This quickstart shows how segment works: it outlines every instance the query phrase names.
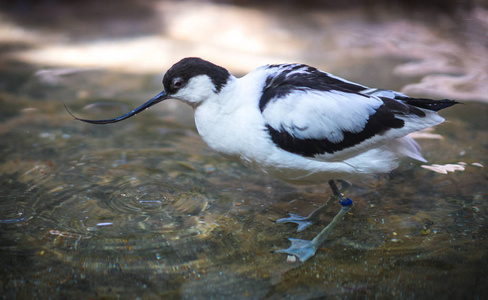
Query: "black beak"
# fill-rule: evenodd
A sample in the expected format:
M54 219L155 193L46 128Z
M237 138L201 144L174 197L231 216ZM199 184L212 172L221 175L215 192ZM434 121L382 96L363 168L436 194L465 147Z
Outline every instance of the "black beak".
M135 109L130 112L116 118L103 120L96 120L82 119L75 116L71 113L65 105L65 108L71 116L80 121L81 121L94 124L106 124L118 122L126 119L131 117L148 108L170 97L168 95L164 90L157 95L146 102L142 105Z

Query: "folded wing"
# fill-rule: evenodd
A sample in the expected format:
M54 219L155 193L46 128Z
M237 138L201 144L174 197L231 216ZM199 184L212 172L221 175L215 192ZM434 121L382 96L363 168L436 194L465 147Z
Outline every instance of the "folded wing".
M380 147L389 140L400 138L412 132L441 123L444 119L435 113L439 109L453 105L456 101L411 98L394 91L371 89L350 82L310 67L301 65L292 65L289 72L280 72L278 76L270 76L264 88L260 106L270 137L275 144L286 151L309 157L328 159L334 156L351 155L369 148Z

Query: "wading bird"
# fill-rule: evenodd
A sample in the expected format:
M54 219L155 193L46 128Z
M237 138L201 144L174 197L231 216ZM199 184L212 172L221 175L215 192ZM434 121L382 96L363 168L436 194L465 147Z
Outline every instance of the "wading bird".
M228 157L239 160L276 178L296 184L316 184L328 181L334 195L339 201L342 208L329 224L312 240L291 239L292 246L275 252L293 255L304 261L314 255L318 247L327 237L333 228L352 207L352 201L344 197L336 184L338 180L343 188L347 187L346 179L372 173L386 173L398 167L398 159L405 156L425 162L419 151L421 147L407 134L440 124L445 120L435 112L458 103L452 100L437 100L413 98L394 91L371 88L354 83L304 64L284 64L266 65L258 68L241 78L234 77L226 69L199 58L184 58L169 69L162 80L164 90L141 106L130 112L117 118L104 120L90 120L74 117L81 121L96 124L106 124L122 121L164 100L173 98L189 104L194 110L196 127L202 138L210 148ZM278 223L291 222L297 223L299 232L317 219L320 209L306 218L292 214L287 218L279 219Z

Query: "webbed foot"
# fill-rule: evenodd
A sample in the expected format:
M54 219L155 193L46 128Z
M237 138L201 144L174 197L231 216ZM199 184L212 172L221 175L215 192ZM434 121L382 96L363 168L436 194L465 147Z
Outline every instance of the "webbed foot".
M298 225L297 232L301 232L302 231L311 225L312 225L312 222L309 217L300 216L295 214L289 213L289 217L276 220L276 223L295 223Z
M283 253L292 255L296 256L301 262L307 261L306 260L314 255L318 247L318 246L313 243L314 242L310 240L306 240L290 238L288 239L293 243L290 247L286 249L282 249L274 251L274 252L279 253Z
M283 253L293 255L303 262L314 255L319 246L326 240L333 229L341 220L353 206L352 200L343 196L339 191L334 181L332 179L329 183L335 196L341 205L341 209L327 226L316 236L311 240L307 240L288 238L293 244L288 248L275 251L277 253ZM291 214L289 218L279 219L280 223L288 222L291 220L299 225L299 229L302 222L307 222L311 217L302 217ZM304 228L309 225L304 224Z
M349 205L351 200L343 197L341 193L342 192L348 189L351 185L347 182L343 180L337 180L342 184L339 190L333 181L329 182L335 195L329 197L324 204L315 210L308 216L302 216L290 213L289 212L289 217L279 219L274 222L279 223L294 223L298 225L297 232L301 232L307 228L311 225L315 223L320 219L320 215L327 209L327 205L329 201L333 198L337 198L342 205Z

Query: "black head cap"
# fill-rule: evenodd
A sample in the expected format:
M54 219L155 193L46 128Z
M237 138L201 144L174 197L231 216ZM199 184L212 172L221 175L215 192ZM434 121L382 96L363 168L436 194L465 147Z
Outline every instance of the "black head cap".
M172 66L165 74L162 82L165 90L169 94L173 94L186 85L191 78L200 75L208 75L215 87L215 92L218 93L227 82L231 74L224 68L199 58L193 57L189 57L181 60Z

